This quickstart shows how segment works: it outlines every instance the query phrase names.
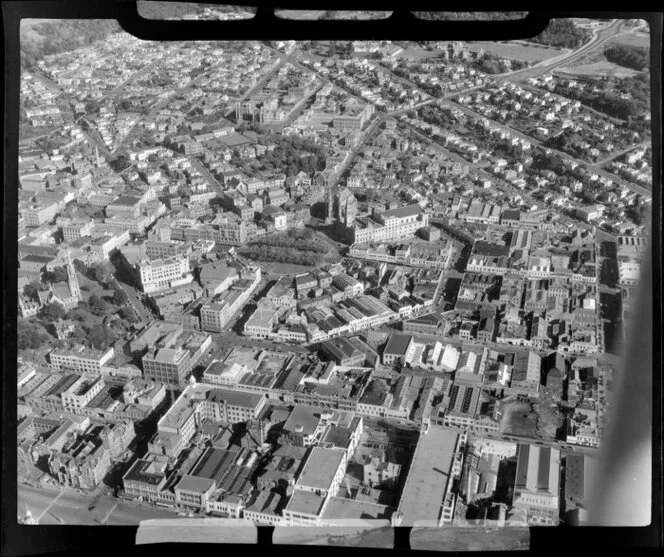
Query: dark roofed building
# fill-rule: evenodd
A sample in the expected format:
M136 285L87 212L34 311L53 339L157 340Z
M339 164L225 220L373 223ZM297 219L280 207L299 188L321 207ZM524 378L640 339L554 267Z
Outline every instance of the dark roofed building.
M361 351L350 341L342 337L331 339L321 343L321 350L326 354L337 364L343 366L357 366L363 364L365 359L365 354Z
M441 315L437 313L428 313L403 322L403 331L407 333L424 334L435 335L441 333L441 327L444 321Z
M390 365L399 360L403 365L409 351L413 345L413 335L408 335L395 334L391 335L383 352L383 363L386 365Z

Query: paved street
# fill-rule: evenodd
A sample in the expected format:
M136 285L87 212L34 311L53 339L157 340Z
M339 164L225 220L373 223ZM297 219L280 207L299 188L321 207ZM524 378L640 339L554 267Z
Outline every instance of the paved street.
M177 518L177 513L163 508L153 508L147 505L126 501L106 495L102 496L83 494L71 489L65 489L59 490L55 488L42 489L18 484L17 513L23 515L28 508L37 519L41 525L78 524L83 525L132 525L137 524L142 520L154 518ZM92 503L95 508L90 509Z
M114 277L111 278L116 287L125 292L128 297L128 303L138 315L139 319L145 323L148 323L155 320L155 316L151 313L139 297L135 290L129 286L119 281Z

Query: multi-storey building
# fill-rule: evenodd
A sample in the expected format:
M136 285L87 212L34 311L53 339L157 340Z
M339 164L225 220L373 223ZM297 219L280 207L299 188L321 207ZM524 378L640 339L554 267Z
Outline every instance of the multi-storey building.
M73 371L81 373L100 374L102 367L114 356L115 352L113 347L103 350L89 349L81 346L76 349L71 350L60 348L54 350L49 354L50 366L54 370Z
M183 258L178 258L149 261L142 261L136 264L135 268L138 275L143 292L151 293L189 283L193 280L189 259L185 257Z
M237 391L229 389L212 388L205 393L205 399L199 404L198 411L202 417L216 422L239 423L258 418L259 415L265 404L266 400L265 396L259 394Z
M561 461L560 460L560 452L557 448L539 446L530 444L521 444L518 449L517 471L513 497L513 507L518 510L525 511L527 523L531 525L556 525L559 520L559 486Z
M429 215L425 213L419 205L416 204L385 211L378 213L374 213L373 218L366 217L356 218L353 226L350 230L352 243L359 243L383 241L394 241L414 237L416 232L421 228L428 226Z
M61 393L62 400L64 409L69 412L78 413L96 396L101 392L105 385L103 378L95 376L82 375L78 380L71 385L68 389Z

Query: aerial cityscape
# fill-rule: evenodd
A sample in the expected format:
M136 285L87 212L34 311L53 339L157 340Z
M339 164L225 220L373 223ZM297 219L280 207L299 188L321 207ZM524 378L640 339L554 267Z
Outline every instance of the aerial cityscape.
M645 20L558 19L536 38L511 42L404 41L143 41L125 32L112 20L22 20L21 27L18 242L17 407L18 521L27 524L128 525L152 518L233 518L257 525L326 527L339 519L381 519L394 526L476 524L520 526L588 523L588 504L614 386L623 370L621 356L648 246L652 195L649 29ZM234 19L238 14L202 5L186 16L191 19Z

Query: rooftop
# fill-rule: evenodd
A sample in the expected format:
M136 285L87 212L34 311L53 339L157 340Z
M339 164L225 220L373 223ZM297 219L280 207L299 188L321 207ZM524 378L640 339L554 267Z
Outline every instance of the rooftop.
M455 430L431 425L426 433L420 436L411 464L408 476L399 505L399 511L402 515L404 525L413 525L416 520L438 520L440 515L443 502L451 476L452 464L459 433Z
M377 504L372 502L338 497L330 497L323 516L330 519L389 519L393 512L393 508L383 505Z
M327 490L331 485L335 475L345 455L343 451L335 449L327 449L319 447L314 447L311 451L297 482L298 485Z
M208 491L213 485L213 479L184 475L177 485L175 489L185 491L197 493L202 493Z
M393 354L401 356L405 355L413 339L412 335L408 335L392 334L384 350L384 354Z
M137 481L138 482L147 483L151 485L157 485L164 479L165 475L163 472L156 471L153 462L143 459L137 459L134 463L125 475L124 474L123 480Z
M216 448L209 448L202 456L190 473L193 476L214 480L216 485L218 486L229 469L235 465L239 452L235 450L227 450Z
M390 218L404 218L412 216L418 216L424 213L421 207L417 204L413 204L395 209L385 211L381 213L381 216L384 220Z
M323 497L312 492L298 490L296 489L286 507L286 510L296 513L314 515L319 515L325 501Z
M283 426L284 431L291 432L297 432L305 436L313 433L320 422L320 418L322 409L317 407L305 405L296 405L293 409L290 415Z

